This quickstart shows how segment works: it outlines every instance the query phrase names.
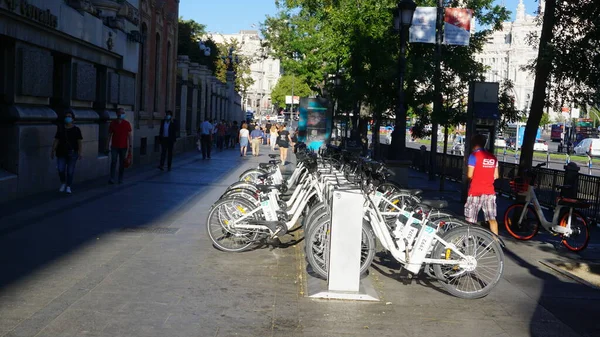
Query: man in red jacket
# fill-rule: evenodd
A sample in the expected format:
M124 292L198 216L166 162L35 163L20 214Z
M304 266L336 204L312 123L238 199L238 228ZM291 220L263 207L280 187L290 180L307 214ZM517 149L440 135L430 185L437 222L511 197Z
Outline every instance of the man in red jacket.
M497 158L491 153L484 149L486 138L482 135L477 134L471 140L472 152L468 161L468 171L467 176L470 181L470 185L467 202L464 207L464 213L467 221L473 223L477 222L479 211L483 208L485 219L490 225L490 229L493 233L498 234L498 225L496 219L497 210L496 207L496 198L494 185L494 181L499 178L498 163Z
M111 158L110 177L109 184L114 184L115 180L117 159L119 163L118 180L119 185L123 183L123 178L125 166L125 158L129 155L132 150L132 130L131 125L125 118L126 116L123 108L119 108L117 111L117 119L110 122L108 140L106 147L106 151L108 152L110 142Z

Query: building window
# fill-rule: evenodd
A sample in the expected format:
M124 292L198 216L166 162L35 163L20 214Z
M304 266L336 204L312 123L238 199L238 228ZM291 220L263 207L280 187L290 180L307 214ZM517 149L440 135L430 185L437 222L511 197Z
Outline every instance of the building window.
M271 64L269 64L268 69L269 67L269 72L272 72L273 68L273 65Z
M146 105L145 98L146 98L144 85L146 80L145 76L147 63L146 59L147 45L146 39L147 35L147 26L144 22L141 29L142 39L142 43L140 46L139 76L140 86L139 104L138 107L139 111L146 111Z
M159 110L160 76L160 71L161 57L160 59L161 51L161 46L160 35L156 32L155 43L155 72L154 77L155 75L154 84L154 112L158 112Z

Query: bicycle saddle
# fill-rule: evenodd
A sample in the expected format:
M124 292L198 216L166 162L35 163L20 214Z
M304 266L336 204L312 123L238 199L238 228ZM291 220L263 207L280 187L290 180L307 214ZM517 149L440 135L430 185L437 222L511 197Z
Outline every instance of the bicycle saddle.
M569 198L560 198L558 201L558 205L566 206L574 208L583 209L592 207L591 206L591 204L584 200L573 199Z
M279 156L279 154L270 154L268 155L270 158L274 158L273 159Z
M424 205L435 209L439 209L443 208L448 207L448 202L445 200L422 200L419 206Z
M270 192L272 190L276 189L280 189L281 185L256 185L257 189L261 192L266 193Z
M423 192L422 190L418 189L400 189L399 192L404 193L405 193L417 196L421 195Z
M281 163L282 161L278 159L276 160L271 160L270 159L269 164L276 165Z
M268 178L273 174L271 173L266 173L268 174L263 174L258 176L257 178L261 180L264 180Z
M270 163L259 163L259 168L264 169L269 169L275 166L277 164L272 163L268 162Z

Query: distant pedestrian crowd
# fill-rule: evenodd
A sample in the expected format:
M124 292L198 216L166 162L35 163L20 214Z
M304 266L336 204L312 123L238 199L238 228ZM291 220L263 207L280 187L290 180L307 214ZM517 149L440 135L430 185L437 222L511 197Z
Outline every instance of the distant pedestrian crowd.
M264 124L221 120L216 122L208 118L200 124L197 131L197 146L202 155L203 159L210 159L213 147L220 152L226 149L235 149L239 144L240 156L245 157L250 145L253 156L259 156L261 145L269 145L274 152L278 148L282 162L286 164L288 148L293 148L297 142L296 135L298 130L293 130L285 124L272 124L268 122ZM60 183L59 192L71 194L77 162L83 159L83 138L81 130L75 125L76 114L70 109L63 114L63 120L58 124L51 150L50 158L56 162ZM123 184L125 168L131 166L133 144L131 123L127 121L124 109L120 108L116 110L116 118L109 124L108 135L104 151L111 158L109 184ZM174 146L179 136L179 123L174 118L172 111L167 111L160 125L157 139L161 147L161 154L158 169L171 171L172 165Z
M240 157L246 157L249 146L253 156L260 156L260 145L269 145L272 151L276 151L276 147L278 148L282 162L285 164L287 160L287 152L289 148L293 148L297 141L296 137L297 133L297 129L293 130L285 124L272 124L268 122L262 125L259 123L250 123L246 121L237 122L233 122L222 120L216 123L210 119L202 121L198 129L198 140L197 142L198 150L202 152L203 159L210 159L213 147L219 151L236 148L239 143Z

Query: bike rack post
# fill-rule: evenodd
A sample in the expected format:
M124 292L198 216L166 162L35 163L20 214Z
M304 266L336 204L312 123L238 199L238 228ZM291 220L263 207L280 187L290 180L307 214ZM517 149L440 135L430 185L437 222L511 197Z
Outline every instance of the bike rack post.
M364 195L360 189L337 189L332 193L331 208L331 226L329 248L328 281L326 290L314 289L319 287L316 282L308 282L309 297L315 298L379 301L378 295L367 278L361 280L360 270L362 238L362 225L364 213Z

